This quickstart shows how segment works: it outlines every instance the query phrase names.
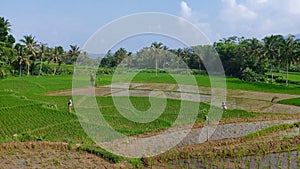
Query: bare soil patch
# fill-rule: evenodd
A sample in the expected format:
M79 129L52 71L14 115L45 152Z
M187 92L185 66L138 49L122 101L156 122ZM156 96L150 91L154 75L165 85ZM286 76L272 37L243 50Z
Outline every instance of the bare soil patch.
M109 162L98 156L88 153L84 151L79 151L75 149L70 149L68 143L50 142L17 142L13 143L4 143L0 145L0 168L10 169L21 168L27 169L36 168L46 168L50 169L59 168L74 168L78 169L89 168L101 169L112 168L132 168L131 164L127 162L117 164L113 164Z

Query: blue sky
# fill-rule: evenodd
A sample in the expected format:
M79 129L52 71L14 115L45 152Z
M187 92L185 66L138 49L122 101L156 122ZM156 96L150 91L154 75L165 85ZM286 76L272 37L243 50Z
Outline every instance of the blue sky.
M283 35L300 33L299 29L300 27L300 0L195 0L129 0L111 0L107 1L93 0L86 1L80 0L28 0L24 1L10 0L1 0L0 15L8 19L12 25L12 33L18 41L24 35L31 34L35 36L38 41L46 43L50 46L62 45L66 49L72 44L76 44L81 47L92 34L100 28L112 21L124 16L141 12L161 12L170 14L185 18L205 33L212 42L222 38L234 35L261 38L267 35L274 34L283 34Z

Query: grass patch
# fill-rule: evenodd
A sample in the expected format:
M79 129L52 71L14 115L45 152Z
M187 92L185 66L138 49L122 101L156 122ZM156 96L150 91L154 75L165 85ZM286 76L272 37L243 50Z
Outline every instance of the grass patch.
M223 114L222 118L224 119L237 118L251 118L256 117L256 113L255 115L254 113L243 110L234 109L232 110L226 110Z
M300 98L294 98L290 99L281 100L277 103L292 105L296 106L300 106Z
M298 135L285 136L281 139L285 140L288 140L300 137L300 134L296 134Z
M288 78L289 82L300 82L300 72L289 72L288 74ZM284 80L286 80L286 72L283 72L279 73L274 73L274 76L276 76L280 77Z
M113 163L119 163L125 161L126 161L130 162L133 166L135 168L140 168L142 166L142 162L140 158L127 158L116 155L101 148L96 146L86 145L85 145L78 147L78 150L81 151L86 151L90 153L94 154L103 158Z
M180 84L195 85L202 86L211 87L212 81L215 88L216 87L224 87L223 85L224 79L220 77L216 76L198 75L192 75L176 74L172 76L166 73L159 73L157 77L154 73L138 73L130 82L143 83L155 83ZM249 82L241 80L237 78L230 77L226 77L225 82L226 80L226 87L229 89L246 90L253 91L268 92L277 93L296 94L300 94L300 85L292 85L287 87L283 84L273 84L258 82ZM104 75L100 77L100 82L97 82L101 85L105 85L111 83L112 75ZM115 75L118 82L128 82L127 79L131 74L127 75Z
M256 137L262 136L267 134L270 133L281 131L292 128L297 127L299 127L300 126L300 122L296 122L298 123L288 124L284 124L278 125L263 129L263 130L258 131L254 133L251 133L243 137L246 139L252 139Z

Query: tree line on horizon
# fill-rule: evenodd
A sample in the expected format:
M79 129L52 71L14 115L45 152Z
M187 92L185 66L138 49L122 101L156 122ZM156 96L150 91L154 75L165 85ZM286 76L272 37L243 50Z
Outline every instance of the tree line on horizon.
M115 69L122 61L126 60L128 68L141 66L139 60L142 58L150 60L144 63L153 63L156 69L162 68L166 65L171 64L173 58L165 59L161 59L158 54L162 51L167 51L177 57L187 65L191 69L201 73L206 72L207 63L206 66L203 61L212 62L218 56L223 64L224 70L226 75L239 78L248 81L260 81L271 82L275 81L277 77L273 76L273 72L286 71L286 85L288 85L288 70L300 71L300 42L292 34L285 37L281 35L273 35L264 37L261 41L255 38L249 39L235 36L222 39L212 45L200 45L187 48L170 49L161 42L154 42L148 47L143 48L135 53L130 52L123 48L120 48L113 53L109 50L98 66L109 69ZM0 17L0 77L4 77L8 75L17 76L28 75L37 75L50 74L54 75L59 73L61 64L69 64L75 66L77 58L83 53L77 45L70 45L70 49L65 51L62 46L49 47L46 43L38 42L33 35L24 35L22 39L17 42L14 37L10 34L10 30L11 25L9 21L3 17ZM149 56L145 54L148 49L154 51ZM177 66L177 70L183 68Z

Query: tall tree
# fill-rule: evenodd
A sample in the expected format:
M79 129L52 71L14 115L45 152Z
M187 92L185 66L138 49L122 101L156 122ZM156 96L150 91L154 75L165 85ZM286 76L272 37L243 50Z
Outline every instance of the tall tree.
M268 58L269 66L270 64L271 76L272 80L271 81L273 84L274 68L278 66L277 63L277 62L279 58L279 52L280 46L279 39L281 39L283 38L279 35L270 35L272 36L268 36L263 39L264 43L264 55L263 55L267 60Z
M59 69L61 64L63 61L63 57L64 51L62 47L60 46L56 46L55 48L50 50L50 57L48 61L48 63L50 62L54 63L54 66L53 75L56 75L57 70ZM58 65L58 68L55 66Z
M120 48L115 52L114 57L115 63L116 65L114 66L116 66L122 62L122 60L126 58L127 56L127 50L126 52L125 48Z
M25 63L27 66L27 74L29 74L29 65L30 67L29 59L26 54L26 51L25 46L24 46L20 44L16 44L15 47L15 48L17 52L17 56L19 68L19 77L23 76L22 75L22 66L24 62L25 62Z
M177 70L181 64L182 60L183 62L182 58L183 52L181 48L178 48L175 52L176 56L178 57L176 61L177 61Z
M70 45L70 49L71 48L68 52L69 58L70 56L72 63L73 61L74 71L75 71L76 62L78 57L79 57L80 53L80 50L78 46L76 45Z
M288 86L288 75L289 67L291 64L296 62L297 58L298 56L299 58L299 49L296 42L295 43L294 37L293 35L289 35L286 40L282 40L283 44L282 48L282 54L280 58L280 60L281 64L286 66L286 86Z
M35 64L35 60L37 56L37 48L38 46L37 41L36 41L34 36L30 35L25 35L22 37L24 38L19 41L22 42L25 46L27 50L27 54L29 58L32 62L33 68L34 69ZM29 74L28 72L27 77ZM33 69L32 71L34 71Z
M162 43L161 42L157 43L158 42L153 42L151 45L151 47L154 51L155 63L156 73L156 77L158 73L157 68L158 70L158 58L160 58L160 56L162 52L162 51L164 48Z
M265 66L266 60L264 56L263 58L264 50L264 45L262 42L255 38L251 38L253 39L244 39L244 40L240 42L239 47L239 55L242 55L243 57L241 69L244 70L247 68L251 69L252 70L256 73L259 74L264 74L266 71Z
M76 45L70 45L70 49L71 48L68 52L68 54L70 57L74 65L76 64L76 61L78 57L80 54L80 48Z
M0 17L0 41L3 42L7 41L7 38L11 29L10 30L11 25L9 21L3 17Z
M13 45L15 41L14 37L13 36L9 34L11 29L10 30L11 25L9 21L3 17L0 17L0 62L2 75L9 71L14 71L12 70L11 69L11 65L10 65L13 61L15 57L15 50L13 49Z
M237 37L230 37L227 39L223 39L216 43L214 43L214 46L220 57L220 59L222 62L226 75L229 75L235 77L239 77L241 72L241 68L243 61L243 55L241 55L240 48Z
M37 54L38 54L38 58L40 59L40 63L39 76L42 74L42 70L44 61L46 57L48 49L47 44L41 43L39 45L39 50Z

